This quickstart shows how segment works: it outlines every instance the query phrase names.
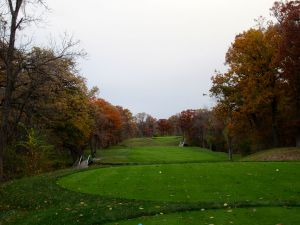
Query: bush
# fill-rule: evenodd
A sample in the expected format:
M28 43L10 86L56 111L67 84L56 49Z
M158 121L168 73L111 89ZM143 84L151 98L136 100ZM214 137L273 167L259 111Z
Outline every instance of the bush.
M239 141L238 147L237 145L239 151L243 156L251 154L251 148L252 144L251 140L247 139L242 140L240 143Z

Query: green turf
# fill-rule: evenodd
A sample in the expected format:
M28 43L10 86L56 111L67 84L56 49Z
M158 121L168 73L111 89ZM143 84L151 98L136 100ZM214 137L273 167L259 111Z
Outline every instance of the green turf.
M25 178L0 185L0 225L67 225L78 224L82 225L101 224L111 221L137 217L144 215L154 215L162 211L167 212L173 212L179 210L198 209L204 205L159 203L140 201L132 201L110 198L103 198L99 196L89 195L82 193L74 192L64 189L56 184L56 180L61 176L75 173L71 170L67 171L60 171L35 177ZM144 210L138 209L142 206ZM204 207L210 207L209 205Z
M227 161L228 159L227 154L218 152L213 152L208 150L196 147L184 147L184 148L173 146L155 146L153 147L135 147L129 148L111 149L99 151L97 156L101 158L101 163L116 163L114 164L123 163L138 163L142 164L151 163L159 163L192 162L198 162L221 161Z
M138 166L106 167L99 168L95 167L81 172L74 170L65 170L34 177L25 178L0 185L0 225L71 225L75 224L86 225L117 224L121 225L126 223L113 221L123 221L134 217L133 224L143 223L143 225L160 224L186 224L221 225L227 221L242 225L254 224L263 225L282 223L284 225L296 225L299 220L300 195L299 180L299 163L293 162L287 163L253 163L245 162L233 163L227 162L226 154L213 152L199 148L177 148L180 137L159 137L127 140L120 145L100 153L100 156L105 156L108 163L117 162L143 164ZM72 191L56 184L69 179ZM96 192L99 194L89 194L77 191L79 186ZM232 213L227 212L228 207L232 207ZM156 163L164 163L159 165L144 165ZM286 205L292 209L279 208ZM256 213L252 213L253 207L257 209ZM98 189L97 185L104 190L104 197L102 190ZM203 214L202 208L206 209Z
M228 161L228 157L226 153L220 152L215 152L205 149L198 147L177 147L182 138L174 136L169 136L167 137L141 138L136 138L127 140L121 143L120 145L112 147L113 148L98 151L97 156L101 160L96 163L105 164L149 164L172 163L204 162Z
M136 225L140 224L147 225L157 225L161 224L166 225L197 225L202 224L206 225L210 224L221 225L232 225L230 224L239 225L280 225L278 224L287 225L296 225L300 223L300 208L290 208L271 207L267 208L256 208L234 209L212 210L198 211L188 212L174 213L166 215L159 215L148 217L143 217L135 219L128 220L111 223L106 225Z
M267 201L300 201L300 163L203 163L201 164L180 164L141 166L134 166L106 168L78 173L65 177L59 180L59 184L71 190L104 196L129 199L169 201L174 201L195 202L199 201L206 202L227 202L254 201L262 200Z

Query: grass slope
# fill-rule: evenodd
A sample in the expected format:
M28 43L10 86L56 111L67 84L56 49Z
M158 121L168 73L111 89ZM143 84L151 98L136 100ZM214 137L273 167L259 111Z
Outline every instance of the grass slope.
M182 139L182 137L174 136L164 136L166 137L161 137L143 138L134 138L123 141L120 145L120 146L131 147L141 147L160 146L178 146L180 142Z
M294 148L290 147L292 148L280 148L272 149L264 151L259 152L248 156L242 159L242 161L299 161L300 159L300 148Z
M200 162L219 161L227 161L227 154L218 152L213 152L208 150L195 147L186 147L182 148L174 146L155 146L153 147L137 147L118 149L111 149L102 151L97 154L100 156L101 160L100 162L104 164L116 164L129 163L141 164L174 163Z
M300 203L300 163L204 163L200 164L177 164L149 166L134 166L107 168L78 173L62 178L58 183L71 190L92 194L117 198L147 200L157 201L210 202L232 202L250 201L254 202L259 200L270 201L295 201Z
M197 147L178 147L178 144L182 138L178 137L157 137L155 138L137 138L128 140L123 142L118 146L105 150L98 151L97 157L101 159L98 163L105 164L148 164L171 163L180 163L199 162L222 161L228 161L227 153L215 152L209 151L209 150Z

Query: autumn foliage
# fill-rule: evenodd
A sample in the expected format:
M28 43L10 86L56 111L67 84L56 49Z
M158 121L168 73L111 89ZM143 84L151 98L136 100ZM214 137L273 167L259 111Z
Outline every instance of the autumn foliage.
M30 47L26 49L17 48L14 43L20 30L15 17L9 22L9 14L0 16L0 23L6 26L0 27L0 108L1 123L0 135L0 179L38 173L71 165L84 155L84 151L90 150L92 156L96 156L96 151L118 143L125 139L133 137L148 137L170 135L182 135L186 143L220 151L228 151L230 159L234 152L245 154L272 147L300 145L300 0L275 2L271 10L274 20L266 23L259 22L257 26L242 32L235 37L225 56L225 62L228 69L224 72L215 72L212 79L211 95L217 102L213 109L187 109L167 119L157 119L146 113L132 114L129 109L114 105L99 97L96 88L88 90L84 78L80 76L76 67L76 61L81 52L71 51L75 43L66 41L60 52L50 48ZM3 31L9 23L13 32L9 36ZM18 7L12 13L18 14Z
M229 69L224 73L216 73L212 79L213 85L211 89L211 95L216 98L218 103L213 110L219 120L223 122L227 141L227 148L233 148L237 151L257 151L265 148L282 146L299 145L299 127L300 103L299 98L300 88L299 84L300 64L299 58L300 40L300 29L299 25L300 17L300 1L290 1L286 2L275 2L272 12L278 22L269 22L267 25L261 24L256 28L252 28L236 36L234 41L226 54L226 63Z

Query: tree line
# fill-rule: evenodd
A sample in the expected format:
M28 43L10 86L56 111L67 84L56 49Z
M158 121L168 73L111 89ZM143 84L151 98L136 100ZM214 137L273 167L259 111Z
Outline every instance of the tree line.
M228 151L231 159L233 152L247 154L268 148L290 146L300 146L300 1L296 1L277 1L270 10L272 17L272 21L267 21L263 18L257 19L257 26L238 34L226 53L225 62L228 69L225 73L217 72L212 76L212 86L210 90L211 97L215 98L217 102L214 108L207 110L186 110L163 121L158 122L159 133L182 134L188 143L222 151Z
M258 26L238 34L226 53L226 63L228 70L224 73L216 72L212 78L211 96L218 102L213 109L189 109L165 119L157 119L146 113L139 113L135 116L127 109L120 106L115 106L105 100L98 97L98 88L88 89L84 79L77 70L77 59L86 54L78 48L78 42L67 36L63 37L60 44L55 43L48 47L39 47L28 41L24 42L23 32L30 24L37 21L30 13L33 6L47 7L43 0L6 0L0 7L0 179L38 173L70 165L80 158L87 148L94 157L98 148L106 148L128 138L135 137L148 137L170 135L183 135L186 144L200 146L220 151L228 151L231 159L233 151L245 154L272 147L287 146L300 146L300 1L275 2L272 8L273 21L259 20Z
M228 67L228 71L224 73L216 73L212 79L213 84L211 90L211 95L217 98L217 104L214 111L217 116L223 123L226 130L226 139L229 150L238 146L247 146L247 149L256 151L262 149L273 147L288 146L300 146L300 50L300 1L286 1L284 2L275 2L271 10L273 17L273 21L266 22L261 21L256 28L252 28L237 35L234 41L228 50L226 56L226 64Z
M84 79L79 73L77 67L77 58L85 56L85 52L78 48L78 41L74 41L72 37L62 36L60 43L53 42L47 47L36 46L30 39L26 38L26 29L33 23L38 23L40 18L35 17L33 13L38 8L48 10L45 0L8 0L0 3L0 140L0 180L31 174L35 174L71 165L83 155L85 149L90 149L92 156L98 148L105 148L122 140L133 136L135 127L132 114L128 109L118 106L114 106L105 100L98 97L98 88L88 89Z

